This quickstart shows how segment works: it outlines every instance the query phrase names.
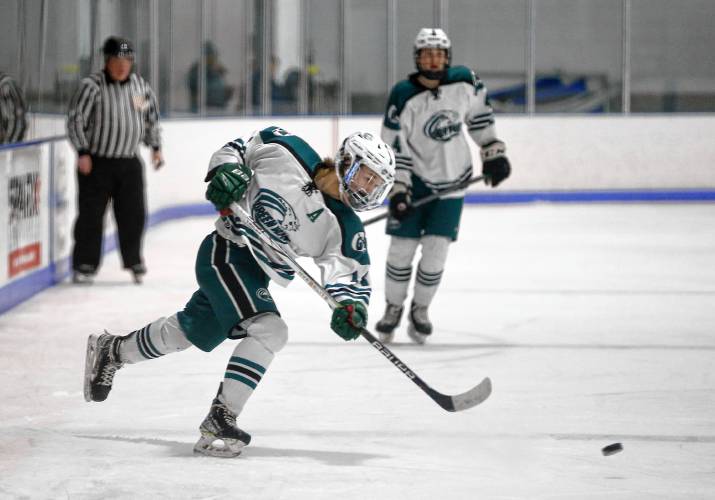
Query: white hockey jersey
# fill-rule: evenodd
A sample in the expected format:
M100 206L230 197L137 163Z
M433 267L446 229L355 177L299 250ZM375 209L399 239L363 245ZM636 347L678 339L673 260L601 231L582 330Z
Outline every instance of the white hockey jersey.
M437 89L431 90L420 84L415 74L395 85L390 94L382 127L382 139L393 147L396 155L396 181L411 186L411 174L416 175L429 189L438 190L450 188L470 178L472 174L472 158L463 125L467 128L467 132L478 145L483 145L495 139L494 114L487 98L487 91L484 85L468 67L457 66L447 69L445 76ZM458 191L447 197L460 197L464 195L464 191Z
M321 160L318 154L302 139L278 127L269 127L256 133L245 143L241 138L230 142L212 155L206 180L210 179L215 168L227 163L242 163L252 170L253 176L245 195L239 203L273 239L289 247L297 256L311 257L321 270L321 284L338 301L351 299L368 305L371 292L369 277L370 264L364 228L360 219L351 208L319 191L312 182L314 170ZM257 262L270 277L282 286L287 286L294 277L294 271L233 214L220 216L215 225L219 235L241 246L248 246Z

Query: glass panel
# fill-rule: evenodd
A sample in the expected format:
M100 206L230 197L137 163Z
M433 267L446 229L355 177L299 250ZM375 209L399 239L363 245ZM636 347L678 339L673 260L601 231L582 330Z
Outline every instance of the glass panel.
M340 14L340 2L332 0L308 0L307 34L306 67L303 72L308 75L308 112L312 114L319 113L338 113L340 109L340 103L339 94L342 90L341 79L341 56L340 51L342 34L340 30L341 23Z
M109 7L113 10L109 15L111 19L114 19L114 28L112 33L108 33L108 35L117 35L129 39L135 46L135 60L140 61L140 55L139 44L137 39L138 27L138 22L141 11L148 7L148 2L141 2L141 0L122 0L121 5L117 2L110 2Z
M250 29L251 53L250 94L250 113L256 115L260 115L270 110L264 110L265 101L264 96L266 89L270 89L271 76L274 75L276 66L270 52L271 48L266 46L266 38L265 34L266 26L266 17L270 15L268 2L261 0L253 0L252 4L253 12L253 22ZM269 69L266 77L263 70L266 65ZM264 78L269 78L267 83Z
M247 85L249 68L249 57L247 45L248 37L246 31L247 0L214 0L207 3L208 34L202 48L205 59L205 113L209 115L232 115L245 113L245 94ZM199 66L197 61L191 68L188 78L192 101L196 99L197 84L199 72Z
M0 0L0 11L2 14L0 17L0 72L10 75L17 83L21 82L19 53L21 40L21 28L18 24L18 16L20 11L19 0Z
M526 109L526 90L527 0L481 0L477 2L470 0L451 0L447 14L449 21L447 35L452 41L452 65L463 65L472 69L486 85L492 105L496 111L515 113L523 113Z
M272 72L271 90L272 96L271 114L275 115L296 114L298 102L301 71L302 44L300 39L302 18L300 10L301 2L293 0L275 0L273 35L273 51L271 55L274 62L271 66Z
M170 23L169 45L160 44L160 60L167 58L170 62L169 72L161 71L162 78L166 78L167 72L169 77L168 90L169 94L168 111L173 115L184 115L197 111L192 109L188 81L192 65L198 61L201 53L201 3L193 0L171 0L169 23L159 22L160 26ZM160 15L160 19L166 19Z
M536 112L618 112L622 110L621 88L622 74L622 0L601 0L597 3L590 0L540 0L535 4L536 106Z
M346 51L347 55L349 80L348 85L350 95L348 112L357 113L376 113L380 114L384 112L388 92L387 65L387 0L352 0L347 2L347 16L348 24L346 28L348 34Z
M714 112L715 108L715 33L712 20L715 16L715 3L711 0L632 0L631 9L632 40L631 55L631 112Z
M27 83L29 69L27 65L21 64L21 52L23 48L23 41L24 23L21 23L23 10L18 0L0 0L0 76L11 78L6 84L13 87L20 93L25 106L28 94ZM14 138L9 137L16 134L24 136L20 140L32 139L31 134L25 126L25 132L21 135L22 124L7 116L0 116L0 128L7 123L8 128L0 131L0 143L14 142ZM14 110L7 109L7 113L13 116ZM10 119L15 125L10 125ZM12 99L13 104L17 99Z
M163 115L171 115L171 95L172 71L171 56L172 58L172 24L170 21L172 14L172 0L158 0L158 16L159 20L165 20L158 23L158 81L157 85L153 87L156 92L160 110Z
M396 48L388 46L388 6L394 0L156 0L156 4L145 0L0 0L0 70L13 76L24 91L29 111L63 113L80 78L102 67L101 45L108 35L122 35L135 42L137 71L145 78L158 77L153 83L163 112L184 115L198 111L198 85L205 77L203 109L208 115L249 114L262 111L262 66L272 66L272 79L265 84L271 95L268 108L277 114L341 112L341 92L347 92L347 112L382 114L389 87L415 70L411 46L418 28L433 25L436 7L444 6L447 17L444 26L453 43L453 63L472 67L485 82L496 111L524 112L526 103L527 27L529 0L396 0ZM536 108L538 112L619 112L623 109L622 84L623 0L532 0L535 8ZM631 0L631 110L635 112L715 112L715 31L710 20L715 16L713 0ZM158 69L150 72L152 31L150 9L158 5ZM395 68L388 74L388 55L395 52ZM271 20L268 37L264 36L264 12ZM341 32L343 3L346 10L346 33ZM206 17L202 41L202 6ZM300 40L305 28L306 46ZM197 79L202 67L207 73Z
M77 2L73 0L58 0L51 2L47 2L48 17L51 21L47 23L44 65L42 71L42 84L43 90L42 111L58 113L64 113L80 79L90 73L91 48L89 39L90 31L89 21L90 17L90 7L88 2Z
M35 112L42 110L42 101L43 95L41 79L40 64L42 49L42 2L38 0L28 0L18 3L17 19L20 42L18 55L20 67L17 80L24 92L28 111ZM36 62L32 65L30 61Z
M153 89L157 89L156 82L152 81L150 68L151 58L151 42L150 35L152 31L151 22L151 3L144 0L134 0L135 6L131 9L134 15L127 18L127 22L132 23L121 31L125 33L131 33L130 39L134 43L135 49L135 65L134 70L150 83Z
M405 79L409 74L416 71L413 52L414 41L420 29L427 27L437 27L433 18L434 14L434 4L433 0L397 0L397 45L396 58L397 74L396 76L398 81ZM397 82L389 82L393 85Z

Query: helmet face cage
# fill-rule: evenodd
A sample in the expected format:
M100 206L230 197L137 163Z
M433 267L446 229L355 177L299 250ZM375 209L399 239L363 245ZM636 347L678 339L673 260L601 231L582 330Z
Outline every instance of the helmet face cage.
M388 145L368 133L360 132L352 135L345 139L337 155L336 162L336 172L338 176L341 196L354 210L359 211L369 210L380 206L386 197L394 182L395 162L393 151Z
M428 77L433 76L435 72L426 72L420 69L418 62L419 54L422 49L440 49L445 50L447 58L445 69L451 65L451 42L444 31L439 28L422 28L419 32L414 43L414 58L416 67L418 71Z

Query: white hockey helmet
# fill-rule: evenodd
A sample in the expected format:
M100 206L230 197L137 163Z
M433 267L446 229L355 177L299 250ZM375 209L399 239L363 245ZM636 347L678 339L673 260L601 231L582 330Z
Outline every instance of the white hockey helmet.
M438 80L441 76L441 72L431 72L421 70L417 61L419 56L420 50L433 48L436 49L442 49L446 51L447 60L446 67L449 67L451 60L451 42L444 31L439 28L422 28L417 35L414 42L414 54L415 64L419 73L429 78Z
M372 209L381 205L394 184L395 174L395 156L391 147L378 138L367 132L355 132L344 139L336 155L335 166L339 182L341 199L356 211L363 211Z

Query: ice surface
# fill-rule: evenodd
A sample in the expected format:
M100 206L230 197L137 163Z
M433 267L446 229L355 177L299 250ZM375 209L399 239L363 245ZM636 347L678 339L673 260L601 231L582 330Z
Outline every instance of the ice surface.
M149 232L145 243L149 273L143 286L136 286L119 266L116 252L108 255L93 287L62 284L0 316L0 498L135 498L356 499L713 498L715 487L715 204L697 205L541 205L472 207L465 210L459 242L452 246L442 285L430 312L436 331L427 346L410 345L402 325L392 349L427 382L442 392L459 393L490 375L495 391L483 405L457 414L442 410L363 340L346 344L329 330L329 312L323 301L298 280L287 289L271 288L292 335L238 420L254 439L237 460L194 457L191 451L234 344L229 341L209 354L192 349L118 371L113 392L105 403L84 403L81 389L86 335L104 329L123 334L180 309L194 290L193 262L199 241L213 228L211 218L195 218L168 223ZM372 326L382 314L384 260L388 241L378 223L368 228L375 291L370 309ZM623 442L624 452L604 458L599 449L612 442ZM301 261L313 273L317 269L308 261Z

